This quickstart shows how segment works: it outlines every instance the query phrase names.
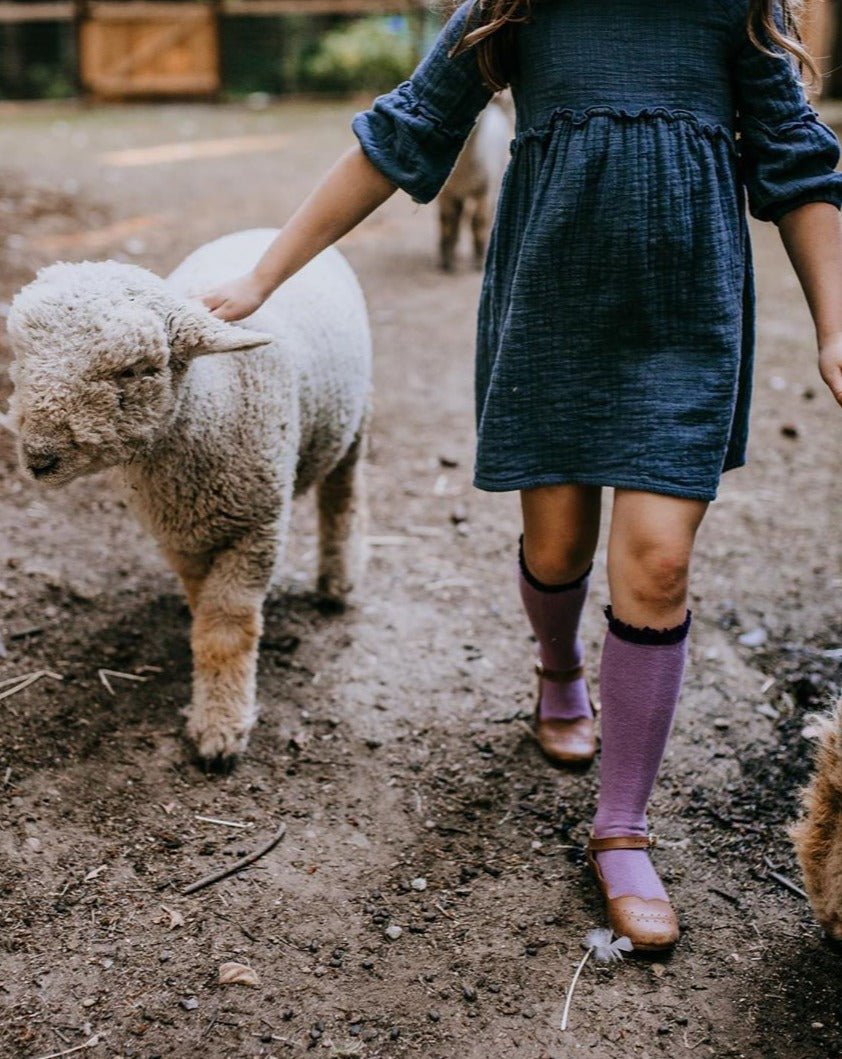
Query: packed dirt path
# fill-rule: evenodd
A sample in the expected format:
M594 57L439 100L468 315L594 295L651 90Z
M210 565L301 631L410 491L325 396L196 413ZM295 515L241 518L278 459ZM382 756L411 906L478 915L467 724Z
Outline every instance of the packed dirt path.
M345 615L324 615L314 595L314 521L310 503L301 503L282 578L268 606L259 680L263 712L247 753L232 776L207 778L192 764L179 711L189 697L188 613L176 580L102 477L86 479L49 495L20 478L11 437L0 432L0 627L6 646L0 681L50 671L0 702L0 1056L30 1059L63 1052L115 1057L423 1056L427 1059L732 1056L816 1059L842 1054L842 967L796 892L798 870L785 833L811 762L805 716L840 691L842 552L842 418L817 377L807 312L772 226L754 230L760 292L759 358L749 467L729 474L701 532L694 574L691 663L678 719L650 816L661 843L656 858L681 917L683 937L671 959L585 965L572 1000L569 1029L558 1028L566 988L603 911L581 855L596 794L597 768L570 774L548 768L530 737L533 649L515 591L518 498L472 491L472 346L479 277L466 263L451 277L435 269L435 213L398 195L341 244L367 291L376 348L376 407L370 456L371 556L365 588ZM58 259L120 257L164 273L199 243L233 229L280 224L349 140L353 104L290 103L269 107L3 107L0 127L1 308L39 265ZM598 554L585 628L590 680L595 687L606 591L604 548ZM186 897L185 885L259 847L285 821L284 841L242 873ZM218 967L231 960L253 967L258 985L218 985Z

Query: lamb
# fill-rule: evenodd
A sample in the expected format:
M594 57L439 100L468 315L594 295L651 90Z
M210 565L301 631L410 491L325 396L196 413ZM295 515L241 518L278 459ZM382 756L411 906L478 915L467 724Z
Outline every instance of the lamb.
M482 269L485 258L488 230L498 187L509 158L509 146L512 132L507 93L494 96L481 114L438 197L440 266L444 271L453 272L455 265L455 254L463 212L467 203L474 204L470 220L473 239L475 268Z
M256 672L263 602L287 541L292 498L315 487L319 519L318 591L341 606L362 573L365 506L362 466L370 399L371 345L365 302L354 274L337 250L328 249L280 288L243 327L220 322L192 297L248 270L277 233L271 230L252 230L225 236L197 249L165 280L138 266L110 261L53 264L16 295L7 318L14 359L9 421L18 436L20 464L31 477L50 487L111 467L133 508L181 579L192 615L193 687L186 728L206 769L228 771L245 748L257 715Z
M842 698L834 711L819 721L819 743L816 760L816 771L809 785L802 793L802 813L799 819L789 830L802 871L808 897L816 919L834 941L842 941Z

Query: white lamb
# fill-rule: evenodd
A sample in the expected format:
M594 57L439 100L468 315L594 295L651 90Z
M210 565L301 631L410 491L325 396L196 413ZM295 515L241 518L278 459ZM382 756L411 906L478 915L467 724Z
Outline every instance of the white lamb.
M471 209L470 219L475 267L481 269L484 264L489 226L494 210L498 189L509 158L512 129L510 92L496 94L482 111L437 199L439 218L439 251L441 268L449 273L453 271L461 221L466 205Z
M10 422L19 437L20 463L35 479L51 487L108 467L116 468L134 508L183 582L192 615L193 690L186 728L205 767L227 771L244 748L258 711L254 689L263 602L288 535L292 497L316 485L319 511L319 590L334 601L343 602L362 570L365 508L361 462L370 396L371 347L364 299L351 269L336 250L326 251L280 288L248 322L260 332L222 323L188 295L209 289L249 269L276 233L268 229L229 234L196 250L165 281L141 267L113 262L58 263L42 270L14 299L7 323L15 356Z

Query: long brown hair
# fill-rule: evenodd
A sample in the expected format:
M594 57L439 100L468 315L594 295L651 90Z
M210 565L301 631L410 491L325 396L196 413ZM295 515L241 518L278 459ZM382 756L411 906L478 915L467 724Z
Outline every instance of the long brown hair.
M451 51L451 56L475 47L480 72L487 86L496 91L508 86L514 74L515 49L514 38L517 25L529 21L531 16L532 0L474 0L461 36ZM798 30L798 17L803 6L802 0L776 0L781 12L783 29L779 28L775 18L775 0L749 0L747 26L749 39L763 53L775 55L771 48L776 46L792 54L802 68L807 70L813 83L818 83L819 75L811 56L801 42Z

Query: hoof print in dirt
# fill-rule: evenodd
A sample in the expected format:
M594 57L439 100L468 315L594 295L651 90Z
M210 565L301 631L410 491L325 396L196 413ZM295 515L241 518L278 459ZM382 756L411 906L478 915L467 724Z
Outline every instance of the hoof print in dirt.
M264 602L274 570L285 549L293 497L314 486L319 506L319 584L337 588L341 600L362 575L364 508L361 460L369 412L371 347L365 303L354 274L337 250L325 251L280 288L250 320L254 331L221 322L191 297L251 268L277 233L259 229L226 236L193 252L166 281L143 268L112 261L57 264L45 269L16 296L8 317L16 383L9 407L23 469L35 480L52 487L107 468L118 469L127 497L183 583L192 616L193 705L187 710L203 718L191 734L206 769L230 772L234 754L202 754L202 734L217 728L237 732L237 751L244 749L257 713L256 670Z

